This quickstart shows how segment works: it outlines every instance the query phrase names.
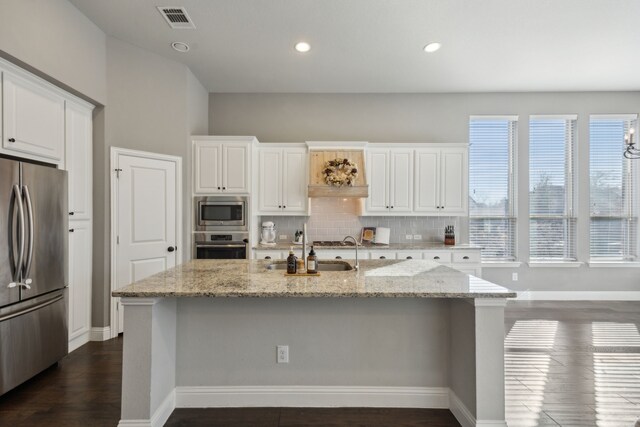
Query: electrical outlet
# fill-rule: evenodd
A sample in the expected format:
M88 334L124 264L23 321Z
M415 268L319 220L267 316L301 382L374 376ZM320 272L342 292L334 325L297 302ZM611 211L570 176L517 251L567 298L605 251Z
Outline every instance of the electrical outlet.
M408 233L405 237L406 240L411 240L413 239L413 235L409 234Z
M288 345L278 345L277 348L277 363L289 363L289 349Z
M422 235L418 234L414 234L413 236L413 240L422 240Z
M513 272L512 275L512 281L518 281L518 274L517 272Z
M279 236L279 240L286 240L288 239L288 235L282 234L280 235Z

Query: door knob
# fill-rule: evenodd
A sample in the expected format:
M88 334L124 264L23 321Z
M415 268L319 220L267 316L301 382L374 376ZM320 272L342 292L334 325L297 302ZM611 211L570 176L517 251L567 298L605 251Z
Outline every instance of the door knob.
M168 252L173 252L175 251L175 247L173 246L171 246L167 248Z

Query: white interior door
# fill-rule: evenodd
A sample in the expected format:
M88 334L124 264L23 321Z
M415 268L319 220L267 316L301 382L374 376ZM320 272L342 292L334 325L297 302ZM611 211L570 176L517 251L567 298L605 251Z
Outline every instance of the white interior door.
M116 167L119 171L117 181L117 206L116 269L115 288L121 287L172 267L176 265L177 257L176 244L177 246L176 221L178 208L176 195L177 183L176 163L172 161L141 157L133 155L118 154ZM118 299L118 333L123 331L122 310Z

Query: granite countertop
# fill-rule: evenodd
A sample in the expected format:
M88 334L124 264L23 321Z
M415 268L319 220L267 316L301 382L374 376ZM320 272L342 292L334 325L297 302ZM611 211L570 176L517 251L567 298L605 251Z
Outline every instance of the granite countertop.
M321 271L320 277L289 277L284 275L285 270L268 270L267 266L274 261L260 260L193 260L114 291L112 295L116 297L408 297L431 298L516 298L516 293L500 286L450 268L429 260L366 260L360 262L360 271Z
M477 246L468 244L448 245L444 245L444 243L432 242L422 242L420 243L392 243L388 245L372 244L360 245L358 249L367 250L478 250L483 248ZM292 247L296 250L300 250L301 246L300 244L278 242L275 246L254 245L252 249L263 250L288 250ZM315 246L314 250L355 250L354 246L343 246Z

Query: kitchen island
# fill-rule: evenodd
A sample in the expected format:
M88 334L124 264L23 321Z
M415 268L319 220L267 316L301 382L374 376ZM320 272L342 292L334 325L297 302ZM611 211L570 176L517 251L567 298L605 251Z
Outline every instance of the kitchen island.
M276 406L359 406L449 408L463 426L478 425L504 426L504 304L516 294L502 287L427 260L361 260L359 271L321 271L320 277L287 277L279 266L263 260L194 260L115 291L112 295L122 298L125 321L121 426L162 425L175 407ZM291 353L289 363L276 363L276 345L287 345Z

